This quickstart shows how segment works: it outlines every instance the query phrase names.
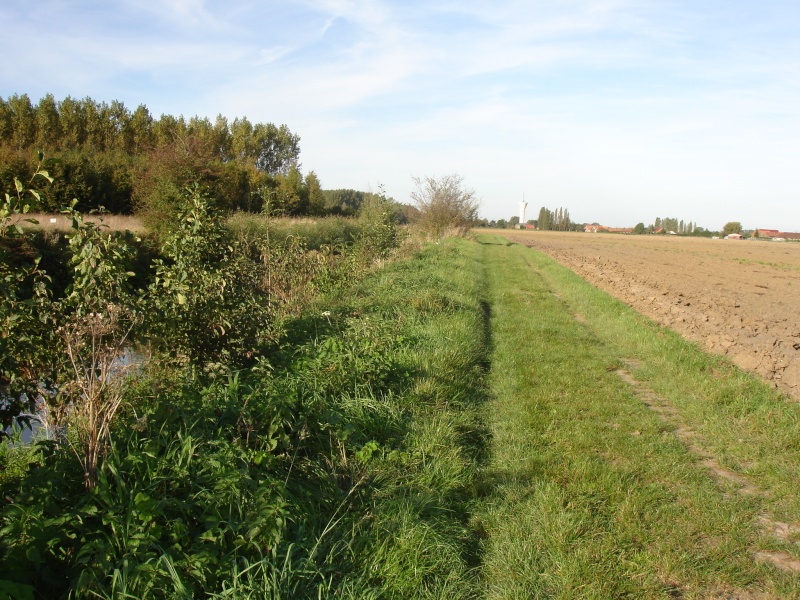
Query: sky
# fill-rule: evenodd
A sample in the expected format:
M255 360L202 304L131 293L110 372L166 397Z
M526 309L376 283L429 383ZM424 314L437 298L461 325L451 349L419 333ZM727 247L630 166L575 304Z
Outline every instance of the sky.
M315 171L325 189L386 190L386 194L409 203L415 177L458 174L481 201L481 216L492 220L519 215L519 201L528 201L527 218L537 218L540 207L568 209L572 220L621 227L671 216L715 231L731 220L743 225L800 232L800 1L791 0L156 0L4 0L0 5L0 96L27 93L34 103L46 94L122 102L131 110L144 103L153 115L246 117L253 122L285 124L300 137L302 171Z

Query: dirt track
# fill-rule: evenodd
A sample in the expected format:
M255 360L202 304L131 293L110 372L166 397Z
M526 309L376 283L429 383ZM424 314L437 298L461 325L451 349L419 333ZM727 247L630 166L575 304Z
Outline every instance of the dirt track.
M727 355L740 367L758 374L795 399L800 400L800 243L786 242L695 239L672 236L632 236L609 234L538 232L502 232L514 241L544 252L594 285L608 292L659 323L670 327L713 352Z

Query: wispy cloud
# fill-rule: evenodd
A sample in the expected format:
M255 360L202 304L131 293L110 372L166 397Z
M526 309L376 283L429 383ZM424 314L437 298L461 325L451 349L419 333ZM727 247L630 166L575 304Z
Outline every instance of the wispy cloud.
M739 209L744 222L756 211L793 212L794 228L800 229L800 177L795 166L800 159L800 39L796 34L800 5L791 0L757 4L740 0L706 2L638 0L474 0L277 0L267 6L255 0L232 0L224 4L200 0L125 0L113 3L90 0L24 2L11 0L0 6L0 19L5 25L0 51L11 60L0 61L0 96L24 91L35 97L49 92L146 103L157 112L248 117L252 120L285 122L301 135L305 167L316 171L326 185L353 187L383 181L395 197L407 198L412 173L461 171L484 199L484 213L495 218L513 213L522 187L543 202L557 202L589 220L648 220L672 206L690 220L712 219L722 204Z

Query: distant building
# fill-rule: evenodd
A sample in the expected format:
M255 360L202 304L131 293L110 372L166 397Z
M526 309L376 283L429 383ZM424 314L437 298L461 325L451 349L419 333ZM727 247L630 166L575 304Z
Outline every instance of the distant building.
M584 232L591 233L597 233L602 232L624 234L629 234L633 232L633 228L614 228L600 225L596 223L591 224L584 225Z
M784 232L774 229L766 229L760 228L755 230L754 237L765 239L767 238L774 239L782 238L783 239L800 240L800 233L794 232Z

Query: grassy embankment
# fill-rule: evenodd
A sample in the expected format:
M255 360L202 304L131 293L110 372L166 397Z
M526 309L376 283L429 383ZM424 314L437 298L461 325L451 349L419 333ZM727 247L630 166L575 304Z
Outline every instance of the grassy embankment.
M493 346L490 387L493 397L486 410L493 434L492 459L484 475L492 492L476 509L475 521L486 533L482 570L486 598L562 597L705 598L800 597L800 582L798 532L787 524L800 522L800 466L798 456L800 409L757 380L644 318L543 255L507 242L504 238L483 236L481 242L489 279Z
M87 497L76 484L52 494L56 474L76 471L64 453L2 490L20 501L5 510L7 567L25 567L40 594L45 583L64 593L66 583L76 597L150 593L174 597L277 598L615 598L796 597L800 577L774 565L798 555L797 534L779 524L800 521L797 454L800 411L762 383L653 324L542 255L494 236L481 236L480 243L450 239L375 272L355 286L320 300L287 324L286 337L265 371L246 373L200 390L145 380L131 389L129 421L122 423L96 492ZM23 501L27 493L42 506Z
M212 379L154 363L130 380L107 455L100 465L96 487L86 493L74 455L66 446L48 442L31 452L4 445L0 450L0 591L23 597L316 598L409 598L476 597L476 543L468 523L468 511L484 437L477 411L485 398L486 320L476 291L481 282L473 247L448 242L377 269L363 268L285 317L283 336L256 367Z

